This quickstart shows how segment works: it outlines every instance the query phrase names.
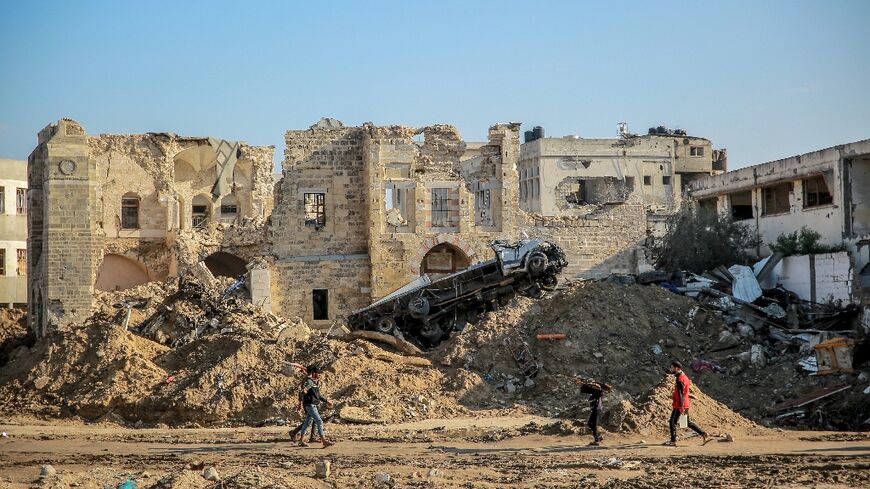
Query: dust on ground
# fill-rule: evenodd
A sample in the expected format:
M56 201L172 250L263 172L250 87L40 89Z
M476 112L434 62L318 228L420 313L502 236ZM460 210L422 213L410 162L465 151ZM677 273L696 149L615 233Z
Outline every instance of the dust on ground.
M687 438L678 449L660 446L660 440L633 435L614 435L600 448L585 446L589 438L568 434L549 435L525 430L529 416L479 420L459 418L433 420L390 426L330 426L338 444L327 449L297 447L288 440L286 431L274 427L229 429L128 429L109 424L85 426L78 422L57 422L43 427L26 420L0 426L9 437L0 439L0 488L65 487L95 488L116 487L129 479L142 488L252 488L304 487L321 488L431 487L448 488L557 487L571 488L750 487L818 487L829 488L866 487L870 482L870 449L863 441L827 440L831 433L805 433L821 439L810 441L801 439L798 433L771 430L760 436L734 431L733 443L720 439L702 446L697 437ZM329 478L316 477L316 463L330 462ZM517 436L492 440L505 430ZM549 427L552 420L536 419L535 424Z

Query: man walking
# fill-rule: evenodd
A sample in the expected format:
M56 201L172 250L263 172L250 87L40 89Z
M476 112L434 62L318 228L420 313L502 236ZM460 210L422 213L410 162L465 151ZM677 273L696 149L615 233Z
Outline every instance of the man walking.
M670 436L670 441L665 445L677 447L677 426L681 416L685 414L688 427L703 437L703 445L709 441L707 434L696 424L688 418L688 413L690 406L689 389L690 391L691 381L683 371L680 362L672 362L670 371L675 377L675 386L672 397L673 401L673 409L669 420Z
M597 423L600 415L603 410L603 397L605 392L609 392L612 388L610 385L597 382L584 383L581 387L581 393L585 393L590 394L589 402L590 410L590 414L587 423L593 435L593 441L588 445L593 446L599 446L603 440L598 430Z
M327 407L332 407L333 403L321 395L317 381L319 377L320 368L316 365L312 365L307 368L307 377L303 383L302 392L302 402L304 411L306 416L300 431L299 446L308 446L303 440L308 428L313 422L314 426L312 429L316 429L319 435L324 448L335 444L325 438L323 427L323 423L318 410L317 403L322 402L326 403Z

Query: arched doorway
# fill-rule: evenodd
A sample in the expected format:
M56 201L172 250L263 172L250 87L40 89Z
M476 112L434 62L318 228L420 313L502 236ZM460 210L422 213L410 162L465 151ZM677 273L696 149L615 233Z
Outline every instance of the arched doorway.
M215 277L223 276L235 278L247 272L246 261L233 254L225 252L216 252L209 256L204 260L206 266Z
M98 290L111 292L125 290L149 282L147 270L139 263L129 258L115 254L106 254L101 264L98 269L94 287Z
M428 274L432 279L462 270L470 266L470 259L462 250L450 243L440 243L429 250L424 256L421 262L420 269L420 275Z

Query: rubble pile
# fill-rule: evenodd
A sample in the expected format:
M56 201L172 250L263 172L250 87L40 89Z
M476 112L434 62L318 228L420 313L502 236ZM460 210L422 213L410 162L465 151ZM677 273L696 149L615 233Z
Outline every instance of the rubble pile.
M860 376L850 375L813 376L798 364L811 352L797 343L783 342L747 326L743 321L733 321L723 311L662 287L589 281L577 283L539 302L521 298L466 329L434 353L438 364L468 369L481 375L494 388L509 395L509 399L542 414L583 418L586 407L575 383L580 379L594 379L612 384L616 391L606 398L607 409L627 413L626 404L642 404L647 393L657 385L673 360L681 362L697 387L722 404L710 404L712 419L727 418L735 414L770 425L782 424L780 404L815 388L852 384L857 386L823 417L804 417L793 425L831 429L866 429L870 415ZM528 353L540 367L538 374L528 379L504 342L526 343ZM561 340L536 339L547 334L564 334ZM626 428L617 420L610 428Z
M454 390L438 386L478 383L480 379L469 373L465 381L428 367L428 360L391 353L365 340L343 341L312 331L299 319L289 321L260 312L244 301L225 295L225 283L205 286L193 280L161 287L154 284L98 297L98 309L86 324L53 333L0 367L0 413L32 414L57 417L76 416L89 421L105 420L134 425L208 426L291 422L299 417L297 392L303 375L289 364L319 364L324 368L322 391L336 402L335 412L354 422L388 422L466 415L470 412L450 394ZM131 313L124 328L128 307Z

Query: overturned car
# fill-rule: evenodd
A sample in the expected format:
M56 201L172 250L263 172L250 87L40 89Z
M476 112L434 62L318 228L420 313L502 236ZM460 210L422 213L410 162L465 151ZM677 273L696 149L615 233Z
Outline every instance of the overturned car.
M554 290L558 282L557 276L567 264L564 253L556 244L537 239L524 239L513 245L503 241L494 241L489 245L495 253L495 258L432 281L426 274L367 307L356 311L348 319L349 326L356 330L371 330L389 334L399 333L424 347L436 346L453 331L460 330L469 322L476 322L480 314L506 303L515 293L538 299L547 291Z

